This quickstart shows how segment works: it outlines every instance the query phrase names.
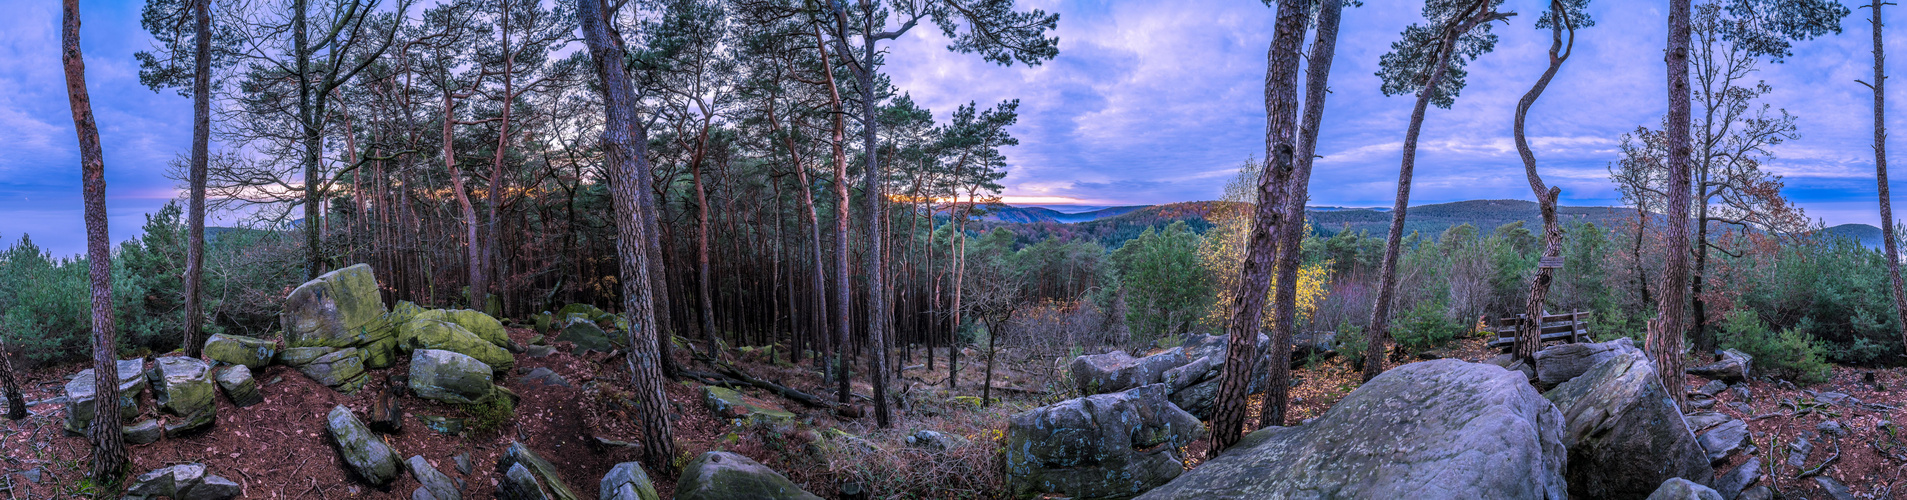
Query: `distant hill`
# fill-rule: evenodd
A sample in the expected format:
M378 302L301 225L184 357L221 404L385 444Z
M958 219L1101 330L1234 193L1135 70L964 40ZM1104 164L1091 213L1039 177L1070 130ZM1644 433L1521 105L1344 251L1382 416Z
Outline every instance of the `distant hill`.
M1872 225L1855 223L1853 224L1844 224L1826 228L1823 232L1830 235L1845 237L1856 240L1865 248L1880 249L1884 247L1884 238L1880 228Z
M1183 221L1194 231L1202 232L1212 226L1207 217L1215 210L1235 202L1199 201L1136 207L1114 207L1078 214L1065 214L1043 207L1008 207L989 219L990 227L1004 227L1016 233L1022 242L1032 242L1051 237L1066 239L1092 239L1113 249L1149 229ZM1486 231L1520 220L1533 229L1541 224L1537 203L1520 200L1473 200L1412 207L1407 215L1405 230L1435 235L1451 227L1467 223ZM1327 207L1308 207L1308 216L1317 234L1330 235L1344 230L1361 231L1379 238L1387 231L1392 216L1388 208ZM1632 209L1620 207L1558 207L1562 222L1587 221L1603 226L1614 226L1634 213ZM1087 219L1075 223L1066 219Z

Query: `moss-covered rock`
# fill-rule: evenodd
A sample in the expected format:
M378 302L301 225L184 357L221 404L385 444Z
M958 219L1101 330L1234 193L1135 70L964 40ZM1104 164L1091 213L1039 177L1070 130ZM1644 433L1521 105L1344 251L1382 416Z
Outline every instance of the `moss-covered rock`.
M791 412L767 406L751 400L735 390L716 386L703 386L703 398L705 403L717 417L742 420L748 423L770 424L779 423L793 423L798 417Z
M280 352L278 359L280 363L290 366L319 383L346 393L352 393L363 386L366 380L365 369L359 349L353 348L335 349L333 348L312 347L308 348L290 348Z
M573 342L578 350L606 352L614 349L615 345L613 339L592 320L579 317L572 317L565 322L561 333L553 339L557 341Z
M218 384L235 406L243 408L263 402L262 395L258 392L256 382L251 374L251 369L243 365L236 365L217 369L215 379Z
M481 338L458 324L424 318L418 318L404 324L399 330L398 346L404 350L413 351L423 349L431 349L451 351L475 358L497 371L506 371L514 367L514 356L507 351Z
M74 375L64 387L67 400L67 417L63 426L67 432L83 435L95 415L94 371L89 368ZM143 360L117 360L118 392L122 424L138 416L138 398L147 385L143 373Z
M626 462L617 465L602 479L599 490L601 500L661 500L652 482L638 462Z
M409 321L425 311L426 309L410 301L400 301L393 305L386 317L388 323L392 325L401 325Z
M402 470L399 465L400 459L397 453L359 420L353 412L340 404L330 411L327 417L327 427L344 460L361 478L374 485L383 486L396 479Z
M162 437L161 426L157 420L148 419L129 426L122 426L122 438L127 445L142 445L159 441Z
M327 273L298 287L286 299L280 314L287 344L294 347L324 346L329 347L353 347L365 345L392 335L386 316L387 310L382 300L371 268L365 264L359 264Z
M157 358L151 370L147 372L147 377L154 390L155 398L161 411L180 417L176 419L168 419L165 428L168 434L175 435L187 434L208 428L216 422L216 403L217 389L213 379L211 367L208 363L197 359L173 356Z
M393 336L369 343L358 348L364 365L366 369L382 369L394 366L398 352L398 339Z
M409 388L420 397L440 401L463 404L473 403L493 395L492 368L475 358L451 351L430 349L421 349L413 352L411 360L408 384Z
M563 482L555 467L521 443L512 442L497 464L497 470L503 478L497 484L496 498L503 500L521 499L576 500L581 498Z
M270 364L277 350L277 344L272 341L238 335L216 334L208 338L202 350L205 357L219 363L233 365L242 365L254 369L260 369Z
M457 324L482 339L500 347L506 347L509 343L508 334L501 322L489 315L478 311L466 309L453 310L441 309L433 309L417 314L413 319L428 319Z
M729 452L711 451L702 455L685 467L677 484L675 500L820 500L820 498L802 489L777 472L747 457Z

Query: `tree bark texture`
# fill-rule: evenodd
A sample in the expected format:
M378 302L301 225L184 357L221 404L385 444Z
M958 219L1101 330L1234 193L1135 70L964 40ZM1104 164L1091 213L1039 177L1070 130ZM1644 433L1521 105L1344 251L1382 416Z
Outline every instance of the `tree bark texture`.
M643 425L643 461L654 471L671 471L675 450L669 419L669 401L663 391L660 356L662 351L642 348L658 345L650 271L645 243L655 228L647 226L641 204L643 182L636 177L647 170L646 133L635 116L635 93L624 67L625 54L621 37L610 30L607 11L602 0L577 0L578 13L587 47L594 61L605 103L606 119L603 135L605 155L615 179L612 186L618 236L617 245L621 261L624 313L630 323L628 331L631 353L626 357L632 376L632 388L637 400L635 420Z
M1669 151L1667 199L1663 208L1667 221L1667 259L1659 297L1657 318L1651 320L1645 345L1656 364L1658 376L1664 388L1680 406L1687 401L1683 388L1682 351L1689 290L1690 212L1691 171L1689 57L1691 30L1689 0L1669 0L1669 21L1666 57L1669 110L1665 126Z
M1227 357L1221 375L1212 425L1213 439L1210 456L1215 456L1240 440L1245 415L1247 391L1258 356L1256 339L1261 330L1264 307L1271 284L1277 252L1277 233L1282 226L1300 223L1286 218L1286 203L1297 145L1298 79L1300 53L1309 3L1302 0L1279 0L1273 40L1267 54L1268 64L1265 88L1267 114L1265 167L1259 176L1257 202L1253 208L1253 225L1229 322Z
M1284 209L1286 224L1279 227L1274 323L1266 391L1258 427L1285 425L1285 414L1289 404L1291 340L1296 322L1296 289L1304 229L1305 206L1308 201L1308 185L1312 171L1328 87L1331 64L1334 58L1342 7L1342 1L1323 1L1318 8L1316 37L1306 64L1305 94L1293 174L1287 186L1289 192Z
M93 450L92 477L102 491L115 491L128 458L121 432L118 398L111 396L118 385L115 332L112 311L111 251L105 197L103 154L85 80L85 69L79 34L81 24L78 0L63 0L62 41L62 59L68 95L80 152L91 291L94 385L96 392L105 396L95 398L95 416L88 430Z
M851 314L849 235L850 208L851 202L848 185L847 160L844 148L845 138L844 108L827 49L817 25L816 31L817 43L829 92L832 120L831 150L834 165L833 178L837 199L835 225L835 292L832 317L829 322L835 327L834 360L838 384L837 397L838 403L849 404L851 395L848 340L851 327L848 319Z
M862 95L864 164L863 183L865 230L867 252L864 262L866 272L867 318L868 341L871 348L870 373L877 425L885 429L891 425L887 387L888 360L887 321L889 313L884 275L882 225L885 202L877 152L878 130L877 107L872 67L878 56L873 38L869 36L862 48L864 52L856 77Z
M207 164L209 160L209 123L210 30L209 0L194 0L193 5L195 24L195 69L193 93L193 139L189 169L188 238L183 284L185 321L182 343L188 357L198 358L203 346L201 289L203 266Z
M1870 2L1873 46L1874 74L1872 85L1874 100L1874 148L1882 230L1888 263L1892 296L1895 303L1897 324L1901 326L1903 346L1907 346L1907 294L1904 290L1900 269L1900 256L1894 226L1886 158L1885 100L1884 96L1885 84L1882 8L1886 3L1880 0Z

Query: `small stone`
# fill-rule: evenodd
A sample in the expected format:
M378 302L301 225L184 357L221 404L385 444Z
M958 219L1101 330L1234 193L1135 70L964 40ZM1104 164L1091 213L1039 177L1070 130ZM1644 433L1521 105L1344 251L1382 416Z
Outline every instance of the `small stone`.
M1694 397L1689 399L1689 408L1695 410L1707 410L1712 408L1716 405L1716 400L1712 398L1700 397Z
M1768 485L1760 485L1745 490L1734 500L1774 500L1774 495L1773 491Z
M555 348L545 345L530 345L524 349L525 356L532 358L544 358L556 352Z
M39 484L41 480L42 473L41 469L36 468L24 471L20 473L23 478L30 483Z
M243 408L263 402L263 397L258 392L256 383L251 374L251 368L245 365L235 365L218 369L215 380L235 406Z
M537 367L526 375L518 379L519 384L533 384L547 386L553 386L572 387L564 377L545 367Z
M1850 491L1847 486L1832 478L1824 475L1813 477L1816 484L1820 486L1833 500L1852 500L1855 498Z
M131 426L122 426L122 437L127 445L139 445L148 444L158 441L162 436L160 424L156 420L148 419Z
M1712 486L1725 499L1737 498L1747 486L1751 485L1759 478L1761 462L1759 458L1750 458L1750 459L1726 474L1715 479Z
M1720 394L1728 388L1728 384L1720 380L1711 380L1709 383L1696 390L1694 394L1699 394L1706 397L1712 398Z
M945 451L966 444L966 440L936 431L928 430L921 430L906 437L906 442L911 446L935 450Z
M1697 440L1706 452L1709 463L1717 463L1726 459L1738 451L1747 443L1748 433L1745 422L1738 420L1730 420L1713 427L1698 435Z
M1843 437L1849 433L1844 426L1839 422L1835 420L1828 420L1820 423L1816 428L1817 431L1825 435L1836 437Z
M465 419L461 418L445 417L437 416L421 415L417 417L428 428L441 434L454 435L462 432L465 427Z
M210 474L197 484L183 490L176 496L177 500L227 500L238 497L243 490L240 485L226 478Z
M369 430L350 409L341 405L333 408L327 416L327 426L347 465L362 478L372 484L381 486L390 483L401 472L396 452Z
M1752 402L1752 394L1751 390L1746 383L1738 383L1731 387L1730 391L1733 395L1736 402L1741 403L1747 403Z
M1677 477L1665 481L1660 487L1647 497L1648 500L1722 500L1723 496L1709 487Z
M465 452L454 457L453 460L455 463L456 469L462 474L468 475L472 469L469 452Z
M440 472L421 456L412 456L406 462L413 476L419 481L432 497L438 500L461 500L461 493L449 477Z
M178 496L190 490L203 481L206 471L202 464L193 463L177 465L159 469L140 475L135 482L127 491L128 497L171 496Z
M275 342L251 337L227 334L215 334L208 338L202 350L203 356L221 364L244 366L253 369L261 369L270 364L276 354L277 346Z
M599 491L600 500L658 500L659 497L652 482L638 462L626 462L617 465L601 480Z
M1813 449L1812 444L1805 438L1798 438L1793 442L1789 444L1789 453L1786 461L1787 465L1799 469L1805 468L1807 460Z
M1845 402L1849 399L1849 395L1844 393L1836 392L1821 392L1814 397L1817 401L1833 405L1839 405Z

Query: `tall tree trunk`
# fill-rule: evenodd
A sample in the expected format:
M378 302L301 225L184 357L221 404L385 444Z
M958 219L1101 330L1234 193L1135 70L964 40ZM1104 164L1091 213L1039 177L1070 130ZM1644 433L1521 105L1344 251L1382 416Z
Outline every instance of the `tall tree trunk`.
M1267 110L1266 162L1257 179L1257 199L1253 211L1253 223L1229 320L1227 355L1215 400L1216 406L1211 426L1213 438L1209 456L1215 456L1240 440L1246 410L1246 396L1258 356L1256 340L1262 329L1264 307L1274 274L1278 230L1284 225L1299 224L1298 220L1286 219L1286 202L1291 193L1288 187L1295 165L1297 130L1299 61L1309 2L1301 0L1279 0L1272 42L1267 53L1268 66L1265 83L1265 102Z
M1468 20L1453 20L1443 35L1430 76L1417 94L1403 147L1397 190L1382 263L1380 269L1380 285L1367 334L1367 351L1364 362L1363 379L1368 381L1381 373L1384 368L1385 343L1389 335L1389 322L1397 285L1396 266L1401 248L1403 227L1406 219L1417 144L1423 120L1433 91L1445 76L1451 59L1455 56L1455 45L1459 36L1473 27L1478 17Z
M958 210L958 192L954 200L958 218L950 245L952 274L951 297L951 324L947 333L948 359L948 389L957 389L959 350L959 334L962 325L964 308L962 303L964 280L964 265L966 261L966 234L964 230L968 215L974 208L974 193L970 189L968 207L964 210ZM958 175L958 167L956 167L956 178Z
M1888 263L1892 294L1895 304L1897 325L1901 326L1903 346L1907 346L1907 292L1903 292L1903 281L1900 270L1898 242L1894 229L1893 217L1886 162L1884 110L1885 102L1884 96L1885 80L1881 8L1886 3L1880 0L1872 0L1869 6L1871 13L1874 65L1874 81L1871 86L1874 94L1874 145L1882 230Z
M781 133L775 114L774 102L771 100L768 112L769 124L774 131L781 134L784 146L789 152L796 179L801 185L803 208L809 223L809 236L813 243L811 255L814 271L812 275L812 292L810 296L811 318L809 328L811 336L824 335L827 331L826 316L820 312L826 310L825 269L817 206L811 183L799 149L793 140L792 125L787 133ZM820 40L817 30L817 43L825 43Z
M712 296L712 275L710 267L710 210L702 173L703 154L698 145L698 151L690 166L692 175L697 214L696 251L698 297L700 326L705 339L713 341L717 338L718 330L714 320L714 306ZM706 145L706 139L699 143ZM706 136L706 128L702 133Z
M458 122L455 117L456 95L446 86L443 97L442 156L453 188L452 192L463 214L465 233L468 284L470 309L482 311L486 308L479 290L485 289L483 284L485 280L482 263L482 245L479 236L479 227L481 223L462 178L461 170L457 165L454 148L454 127Z
M488 204L484 243L482 247L484 275L489 278L480 290L473 282L472 294L479 306L472 308L495 315L501 314L502 310L490 310L489 303L493 288L502 294L498 270L500 261L499 254L500 227L498 222L501 203L501 188L504 181L503 168L505 154L509 142L513 96L513 74L514 52L510 46L510 15L509 0L502 0L501 4L500 27L501 44L499 48L504 52L504 63L501 74L504 89L498 138L495 146L487 200Z
M1689 58L1691 33L1689 0L1670 0L1667 49L1665 53L1669 107L1665 128L1669 150L1667 200L1663 209L1667 217L1667 256L1656 318L1651 320L1645 345L1655 361L1659 381L1679 406L1686 402L1683 380L1683 340L1689 291L1690 219L1691 172Z
M1560 188L1546 188L1536 168L1536 160L1525 136L1525 122L1529 110L1573 51L1573 27L1560 0L1551 0L1551 9L1557 16L1552 22L1552 45L1549 51L1549 65L1539 79L1518 103L1514 120L1513 135L1533 193L1537 197L1544 224L1544 247L1542 258L1560 257L1561 231L1557 217L1557 206ZM1534 355L1541 346L1541 338L1543 307L1553 276L1553 269L1540 266L1532 279L1524 313L1528 319L1520 328L1514 346L1514 356L1532 367L1536 366ZM1570 31L1567 48L1563 36L1566 28Z
M661 351L643 348L658 345L650 273L649 254L642 248L648 239L645 233L657 229L647 225L641 207L641 192L646 183L638 177L645 172L647 137L635 114L635 92L623 67L625 51L620 36L610 31L606 9L601 0L577 0L578 15L589 51L595 64L605 103L606 118L603 135L606 160L611 168L613 204L616 210L617 242L621 265L624 312L630 324L628 331L631 352L627 358L637 401L635 419L643 428L643 454L645 463L654 471L671 471L675 450L669 422L669 403L662 389Z
M195 70L193 94L194 123L190 170L190 191L188 207L188 242L186 252L186 267L183 281L186 322L182 341L187 357L199 357L204 342L201 336L202 320L201 286L203 270L206 182L209 142L209 119L210 27L209 0L195 0L193 6L195 21Z
M302 223L306 247L306 279L311 280L326 272L326 261L323 255L322 244L321 204L324 179L319 174L321 165L323 117L320 108L325 96L314 94L310 73L310 66L313 49L310 45L307 29L308 13L308 0L294 0L292 17L293 47L298 83L298 121L304 150L302 187L304 219Z
M1694 266L1690 276L1690 303L1692 307L1688 328L1692 350L1697 353L1712 353L1715 349L1715 342L1711 333L1706 327L1707 305L1703 297L1706 270L1709 258L1709 212L1706 174L1696 184L1703 193L1692 200L1697 215L1691 221L1697 226L1695 239L1692 244L1692 250L1694 254Z
M864 264L866 271L868 341L871 347L869 366L873 369L869 375L872 386L877 425L885 429L891 425L888 397L887 321L889 314L884 276L883 214L885 202L878 158L878 121L873 69L878 57L871 18L866 28L861 63L854 69L862 99L862 125L864 169L863 178L864 211L867 252Z
M11 420L22 420L28 416L28 409L17 379L11 365L9 352L3 340L0 340L0 390L4 390L4 397L7 402L6 417Z
M1307 63L1304 103L1292 176L1287 185L1288 194L1284 210L1285 224L1278 227L1280 240L1277 244L1274 331L1269 359L1267 385L1258 427L1284 426L1290 385L1291 340L1296 321L1296 287L1304 233L1303 228L1309 183L1328 90L1329 75L1334 56L1343 2L1327 0L1320 3L1317 19L1317 31Z
M835 328L835 359L838 387L837 402L845 404L850 402L849 364L848 360L851 304L848 239L849 235L850 201L847 173L847 160L844 148L845 137L844 110L837 82L820 30L817 25L816 36L830 97L832 124L831 144L834 166L834 183L838 201L835 223L835 275L836 281L835 300L831 322Z
M78 0L63 0L62 57L69 101L80 150L91 291L94 385L99 396L94 398L95 416L89 429L93 451L92 478L101 491L115 491L128 458L120 428L119 398L114 394L118 383L116 364L116 344L112 306L111 252L105 198L103 154L85 80L85 68L79 37L80 21Z

